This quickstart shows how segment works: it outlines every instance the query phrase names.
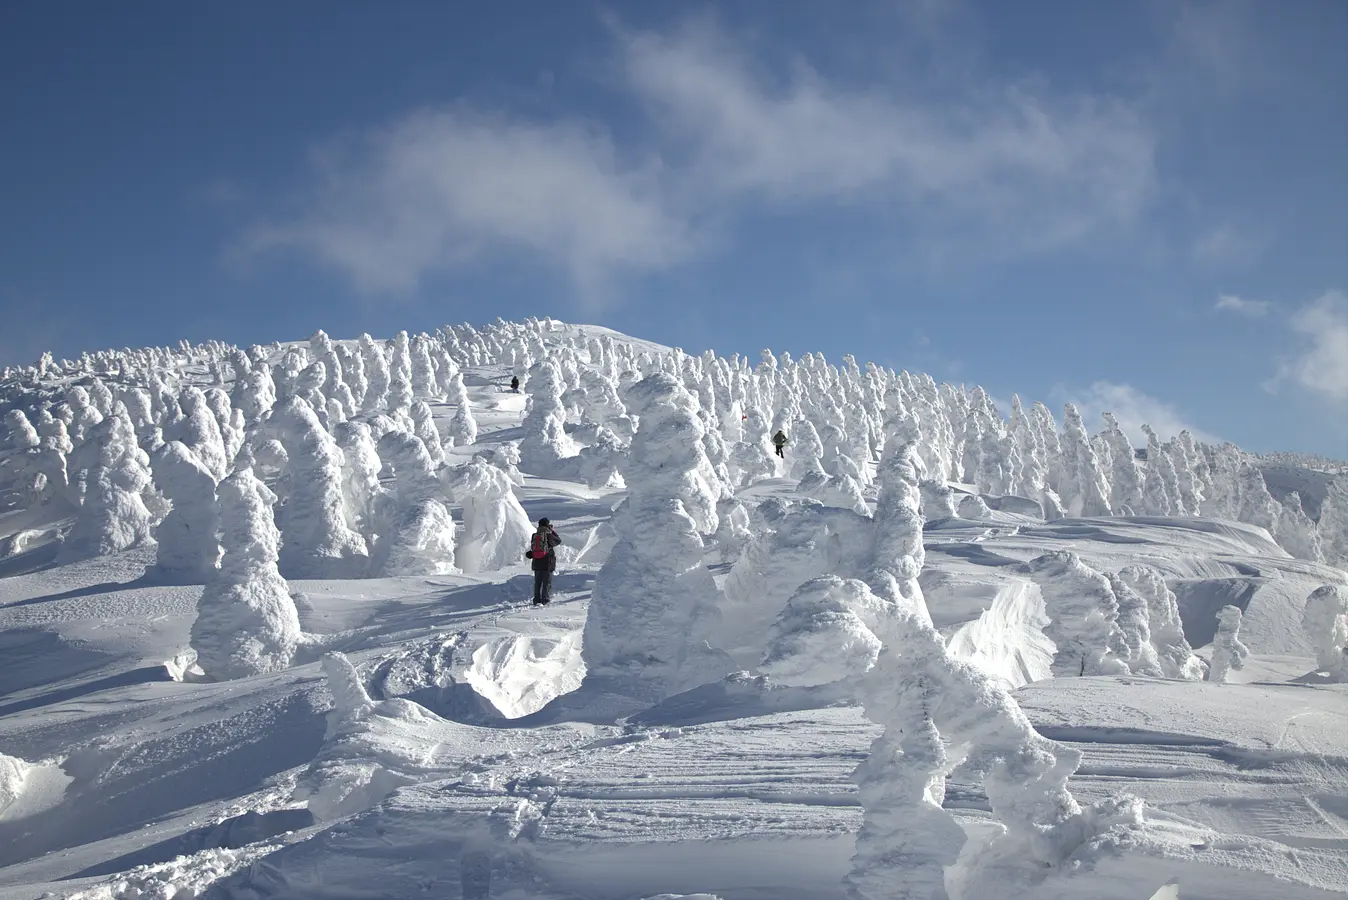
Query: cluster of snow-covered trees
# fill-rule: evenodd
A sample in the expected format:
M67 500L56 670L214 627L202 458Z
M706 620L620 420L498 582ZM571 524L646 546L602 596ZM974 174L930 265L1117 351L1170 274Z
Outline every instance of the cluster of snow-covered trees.
M1146 449L1135 447L1111 414L1094 437L1070 404L1060 426L1046 406L1013 399L1006 418L983 389L939 384L926 375L763 351L760 360L656 351L597 332L532 319L377 340L333 341L320 330L307 343L239 348L220 343L102 352L5 371L3 465L22 504L73 518L60 555L68 561L157 543L157 577L201 583L221 577L228 552L219 493L222 482L247 469L269 492L280 576L312 578L485 571L515 564L530 525L513 492L521 473L583 480L594 488L627 486L632 494L614 521L621 541L614 554L637 571L654 533L673 546L713 544L733 566L720 610L695 598L648 611L669 627L700 634L719 616L723 650L739 667L760 664L777 610L751 604L751 585L769 581L787 594L823 572L863 577L867 563L857 556L859 522L883 520L885 446L899 441L925 517L981 517L1011 501L1045 516L1218 516L1264 527L1292 555L1348 566L1348 491L1342 478L1329 478L1323 496L1273 495L1257 461L1232 445L1206 446L1185 432L1165 440L1148 428ZM1095 573L1071 559L1036 560L1026 572L1042 589L1059 646L1058 671L1130 671L1193 678L1201 671L1177 627L1173 599L1154 572ZM521 378L527 402L517 444L488 441L470 458L479 431L462 372L486 365ZM602 669L651 655L614 631L599 601L587 641L592 664ZM813 503L745 509L734 494L755 480L790 477ZM784 645L775 649L774 670L804 672L805 661ZM694 654L670 665L670 684L708 664ZM790 438L784 458L775 457L770 436L781 428ZM803 598L790 614L815 620L817 603ZM691 556L672 581L697 578ZM679 505L653 513L641 497ZM1056 585L1071 581L1084 589L1070 598ZM958 504L951 482L974 489Z
M945 897L945 870L959 854L965 834L942 805L947 777L978 780L1002 829L962 871L964 896L997 897L1052 874L1083 843L1136 826L1142 810L1134 800L1106 799L1083 809L1066 787L1080 755L1036 734L1004 683L951 652L934 626L919 581L926 519L990 515L989 500L1015 497L1044 516L1218 516L1261 526L1297 556L1342 563L1348 556L1348 503L1339 481L1309 511L1295 492L1275 500L1256 461L1231 446L1202 445L1186 432L1165 440L1150 430L1141 454L1110 415L1094 437L1070 404L1060 427L1047 407L1014 401L1005 419L985 391L937 384L928 376L764 351L760 361L639 349L631 342L533 320L338 343L319 332L306 344L241 349L218 344L91 355L5 373L19 391L6 414L6 466L25 502L74 519L61 553L69 561L157 543L156 576L206 584L191 638L203 671L217 679L267 672L288 666L305 638L284 577L332 578L490 570L518 564L531 525L514 492L524 473L628 490L612 521L618 539L597 577L582 639L587 681L640 707L746 670L781 687L855 699L882 731L855 775L865 815L847 888L854 898L888 897L901 880L912 896ZM1138 564L1105 574L1066 551L1035 559L1013 573L1039 588L1058 676L1140 674L1220 681L1244 659L1236 607L1223 609L1212 661L1206 668L1184 638L1175 597L1157 570ZM520 376L527 396L518 444L480 439L462 372L486 365ZM1348 589L1330 584L1307 600L1304 621L1322 672L1348 678ZM794 479L804 499L746 506L735 496L742 487L773 477ZM708 549L732 565L722 586L705 567ZM770 436L781 428L791 437L784 458L775 457ZM974 496L959 504L950 483L974 487Z

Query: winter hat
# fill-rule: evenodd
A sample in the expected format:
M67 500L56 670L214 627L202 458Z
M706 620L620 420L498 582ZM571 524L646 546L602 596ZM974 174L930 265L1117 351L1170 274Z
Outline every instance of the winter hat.
M546 526L550 526L550 519L544 517L537 522L540 527Z

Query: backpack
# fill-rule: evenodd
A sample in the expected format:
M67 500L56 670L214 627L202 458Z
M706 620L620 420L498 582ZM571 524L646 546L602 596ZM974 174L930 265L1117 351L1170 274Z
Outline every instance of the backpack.
M529 555L534 559L542 559L546 557L550 549L546 533L538 532L532 536L531 547Z

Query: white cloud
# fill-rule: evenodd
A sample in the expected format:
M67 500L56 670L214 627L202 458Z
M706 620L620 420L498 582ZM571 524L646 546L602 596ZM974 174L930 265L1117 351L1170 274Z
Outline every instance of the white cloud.
M1266 232L1238 227L1230 223L1224 223L1201 233L1194 242L1191 249L1192 258L1200 264L1212 268L1226 268L1254 263L1266 252L1272 243L1272 236Z
M692 249L685 223L668 210L656 168L623 162L608 135L574 122L532 123L460 108L418 112L355 139L328 145L315 154L312 181L299 199L297 213L249 228L236 249L245 257L280 248L300 251L348 276L360 291L405 292L414 289L426 274L503 250L517 250L561 268L586 285L618 269L658 269L682 259Z
M1086 388L1055 387L1051 393L1057 403L1073 403L1081 413L1089 431L1094 433L1102 429L1101 414L1108 411L1114 414L1123 430L1136 446L1144 446L1147 440L1141 426L1150 425L1164 441L1184 430L1190 431L1198 440L1218 444L1221 440L1189 423L1184 415L1171 404L1128 384L1097 381Z
M1268 313L1272 306L1269 301L1249 300L1236 295L1222 294L1214 305L1214 309L1251 317L1260 317Z
M1289 321L1289 326L1297 341L1295 357L1281 366L1279 372L1269 387L1274 391L1282 383L1289 380L1313 395L1338 407L1341 414L1348 411L1345 407L1348 403L1348 294L1335 290L1327 292L1295 313Z
M688 154L695 178L719 195L744 195L780 204L833 203L907 212L918 235L962 233L971 242L1017 253L1069 243L1099 229L1131 224L1146 204L1154 183L1154 138L1144 121L1127 104L1096 96L1059 96L1036 83L844 85L798 62L789 78L775 78L755 66L734 41L703 23L671 35L620 32L627 82L647 106L668 140Z
M1150 199L1155 179L1153 134L1127 103L1095 96L1058 94L1040 83L960 82L943 78L911 83L888 77L865 85L843 84L799 63L788 78L769 77L738 49L745 41L704 23L666 35L613 29L621 77L614 86L638 100L639 128L623 122L621 147L610 130L576 119L540 122L460 106L419 112L316 152L304 187L286 208L247 229L233 249L240 260L276 251L292 251L338 271L363 292L411 292L432 272L502 254L559 267L584 289L616 273L663 269L721 244L705 232L759 204L778 209L863 208L898 221L907 246L997 257L1054 248L1133 223Z

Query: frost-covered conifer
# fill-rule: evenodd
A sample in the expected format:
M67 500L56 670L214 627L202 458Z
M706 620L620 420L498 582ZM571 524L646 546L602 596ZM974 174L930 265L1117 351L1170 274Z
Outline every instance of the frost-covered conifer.
M246 422L251 425L260 422L276 403L276 387L269 367L263 365L252 370L235 383L232 395L232 405L242 411Z
M286 399L295 393L297 380L302 372L309 364L308 354L303 347L293 346L287 349L279 364L272 367L272 376L278 399Z
M1106 426L1102 436L1110 451L1109 479L1111 508L1116 515L1142 515L1147 511L1144 494L1142 474L1131 442L1112 413L1106 412L1102 417Z
M728 657L708 646L720 617L716 608L720 592L703 562L703 533L715 532L717 492L711 487L714 477L702 449L697 403L675 377L661 373L646 378L629 391L640 422L623 475L630 493L613 517L618 541L597 577L582 640L588 676L611 684L626 694L652 700L711 681L733 669Z
M344 344L337 344L335 350L342 374L342 381L350 395L347 411L351 417L363 411L365 394L368 389L368 382L365 374L364 357L357 346L356 350ZM344 396L342 402L347 402Z
M344 511L342 469L343 457L333 438L321 425L314 411L300 398L293 396L277 404L268 418L267 429L284 446L287 459L281 483L285 501L278 512L277 520L283 539L280 556L281 568L294 578L355 578L366 562L367 549L363 538L347 526Z
M129 421L123 416L113 414L91 428L85 442L71 458L71 468L82 473L79 481L83 486L82 502L74 526L64 542L58 558L59 562L68 562L116 553L134 547L153 543L151 535L154 519L142 496L153 486L147 456L139 447Z
M1304 608L1302 622L1316 656L1317 671L1325 672L1333 681L1348 682L1348 587L1343 584L1326 584L1311 593Z
M1254 464L1247 462L1240 467L1237 491L1238 502L1237 517L1239 521L1263 528L1271 534L1275 534L1281 511L1281 507L1269 492L1261 470Z
M1324 561L1324 553L1320 534L1315 522L1303 510L1300 496L1298 492L1293 491L1284 496L1280 505L1279 517L1274 530L1279 545L1294 557L1319 562Z
M38 433L22 410L12 409L5 415L6 437L6 445L10 450L25 451L37 448L40 444L41 440Z
M449 402L453 402L454 391L452 386L455 379L463 379L460 367L448 351L442 347L433 352L436 364L435 376L439 394L442 398L448 398Z
M1164 677L1187 680L1201 680L1203 676L1203 662L1195 655L1184 633L1176 596L1169 588L1161 574L1155 568L1145 565L1130 565L1119 571L1117 579L1143 598L1147 605L1147 619L1151 642Z
M919 483L920 495L920 510L925 520L931 520L955 517L959 515L956 495L946 482L923 478Z
M519 563L522 548L527 545L534 528L527 514L515 496L510 478L503 470L480 458L474 458L469 464L454 471L453 493L463 507L463 524L455 555L455 562L463 572L472 573L496 571Z
M1127 643L1118 623L1118 603L1107 577L1084 564L1076 554L1069 551L1055 551L1041 556L1025 564L1024 571L1040 588L1050 622L1043 632L1057 646L1052 668L1056 676L1079 676L1127 674Z
M1182 516L1190 514L1185 507L1174 462L1154 430L1148 425L1141 426L1148 439L1146 480L1144 490L1152 503L1154 515L1173 515Z
M368 334L362 334L359 339L359 348L367 381L366 389L362 401L362 409L366 412L375 412L387 408L390 383L390 371L383 347Z
M112 414L113 406L115 399L112 392L102 380L96 377L88 380L87 389L90 403L103 417Z
M876 571L871 577L873 589L884 599L897 604L919 620L931 621L917 581L925 558L922 534L921 494L918 475L920 464L915 445L892 435L886 446L877 477L879 486L874 517L874 563Z
M1239 491L1242 467L1246 464L1244 455L1236 445L1228 443L1214 448L1207 448L1209 455L1208 463L1212 483L1210 493L1205 499L1201 510L1203 515L1215 518L1239 519L1240 500Z
M1212 657L1207 680L1218 683L1224 683L1230 670L1241 670L1249 653L1248 648L1239 639L1239 631L1243 615L1239 607L1227 604L1218 613L1218 629L1213 641Z
M1062 444L1062 456L1066 482L1069 486L1070 496L1062 497L1073 515L1090 517L1111 515L1109 500L1110 490L1079 413L1074 405L1066 403Z
M1147 599L1134 589L1118 575L1107 575L1111 589L1116 599L1118 612L1117 622L1127 652L1121 657L1131 673L1156 677L1164 675L1150 632L1149 606Z
M442 400L443 396L436 378L430 340L422 333L412 340L410 347L410 380L416 400Z
M228 680L282 670L289 666L302 637L297 611L277 567L280 538L270 509L277 498L246 466L226 478L218 488L223 555L218 575L208 583L198 603L198 615L191 628L191 645L197 654L197 663L211 679Z
M133 386L125 386L118 390L118 400L127 410L128 417L137 435L143 449L150 450L147 446L156 426L156 421L151 396L144 388Z
M104 417L92 404L86 387L82 385L74 385L66 392L66 405L71 413L68 422L69 436L73 443L78 445L84 441L89 430L101 422Z
M368 546L372 545L376 531L375 501L381 491L379 475L382 465L369 427L365 422L347 421L337 426L334 437L343 455L342 490L344 512L348 527L362 535Z
M821 462L824 448L818 432L808 418L799 418L790 426L789 432L794 436L787 449L790 466L790 478L803 479L809 474L820 476L827 475Z
M211 473L184 444L173 440L158 447L151 456L151 466L156 486L173 506L154 531L157 547L156 578L187 584L204 583L214 575L220 555L217 533L219 522L215 479Z
M224 447L227 471L246 437L242 414L233 409L229 395L220 388L211 388L204 392L205 403L215 418L219 429Z
M811 686L861 678L874 664L881 648L881 642L866 625L857 610L869 605L878 607L881 602L862 581L826 575L807 582L792 594L770 628L766 651L758 670L780 684Z
M521 465L535 474L544 475L554 474L562 460L576 455L580 449L565 430L565 413L562 401L563 385L561 373L552 361L546 359L531 368L525 389L528 396L525 415L522 425L523 438L520 445Z
M626 487L620 472L628 449L611 429L601 425L596 428L593 440L589 445L581 449L576 458L579 477L592 489L619 488Z
M1321 508L1317 527L1321 540L1326 563L1348 571L1348 479L1341 475L1330 481Z
M202 391L190 385L181 394L179 400L183 415L173 427L165 429L164 439L181 441L210 472L215 479L223 478L228 471L230 462L218 422Z
M413 433L422 441L433 464L438 466L444 462L444 450L440 434L434 422L432 412L428 404L422 400L416 400L410 408L410 417L413 424Z
M455 412L447 427L447 442L449 446L460 447L469 446L477 441L478 427L461 373L455 372L448 385L448 402L455 407Z
M383 498L378 516L382 538L377 545L372 562L374 573L385 576L450 574L459 571L455 564L455 528L450 514L438 497L441 487L435 475L435 466L421 440L408 432L390 431L379 438L378 451L383 466L394 474L393 492Z

